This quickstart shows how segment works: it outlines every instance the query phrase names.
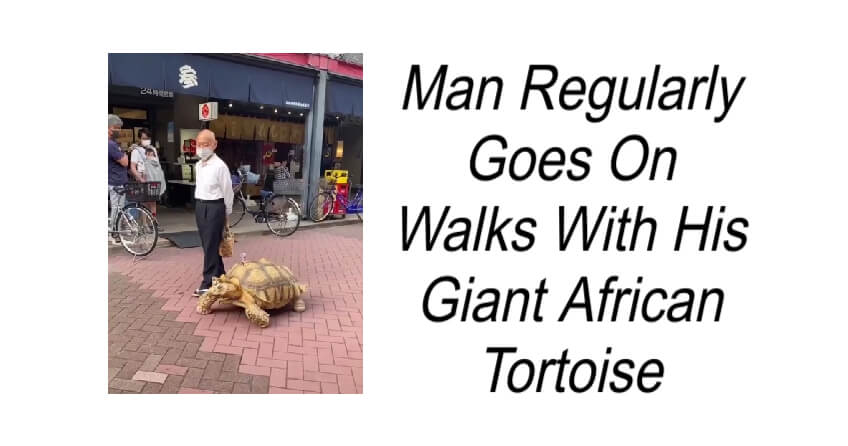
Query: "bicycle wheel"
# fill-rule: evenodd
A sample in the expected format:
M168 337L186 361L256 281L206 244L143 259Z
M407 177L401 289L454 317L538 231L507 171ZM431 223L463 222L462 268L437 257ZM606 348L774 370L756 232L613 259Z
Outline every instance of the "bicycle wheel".
M298 229L300 222L300 212L299 207L295 201L282 195L275 194L267 202L265 208L265 221L270 231L277 236L283 237L291 235Z
M313 201L310 207L310 217L313 221L318 222L323 221L329 214L333 207L334 201L331 194L325 193L320 193Z
M119 211L115 223L115 232L118 236L121 243L127 252L135 256L146 256L154 249L158 240L158 225L152 214L146 207L139 205L128 205Z
M234 227L241 221L244 216L246 212L246 205L245 200L237 196L233 203L232 208L232 212L229 218L230 227Z

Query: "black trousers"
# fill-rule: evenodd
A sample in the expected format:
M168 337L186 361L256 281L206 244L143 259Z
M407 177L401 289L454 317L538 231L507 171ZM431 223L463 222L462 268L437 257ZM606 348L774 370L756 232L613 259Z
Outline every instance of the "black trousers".
M223 261L219 253L219 246L222 239L225 224L226 210L223 198L219 201L196 201L195 212L197 225L204 255L203 266L203 278L200 288L205 290L211 286L213 277L217 277L225 273Z

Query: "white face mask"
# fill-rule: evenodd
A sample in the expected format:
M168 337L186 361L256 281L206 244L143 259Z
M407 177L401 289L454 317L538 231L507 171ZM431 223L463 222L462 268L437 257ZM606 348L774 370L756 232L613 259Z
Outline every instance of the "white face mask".
M206 160L214 153L211 149L201 149L198 151L198 155L199 155L201 159Z
M142 140L141 142L143 147L148 147L150 145L151 141L152 140Z

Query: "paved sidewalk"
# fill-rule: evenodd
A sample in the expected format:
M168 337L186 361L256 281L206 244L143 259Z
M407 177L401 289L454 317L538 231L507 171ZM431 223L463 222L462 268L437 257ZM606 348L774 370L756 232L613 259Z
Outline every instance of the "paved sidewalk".
M284 239L263 235L242 235L236 245L235 256L224 261L228 270L245 251L248 259L266 258L290 267L300 280L310 286L306 296L307 310L303 313L272 309L270 327L262 329L250 324L239 307L217 304L209 315L195 313L197 299L190 295L199 284L202 254L199 248L190 249L164 248L135 263L124 251L109 251L109 393L362 393L362 225L354 224L299 232Z

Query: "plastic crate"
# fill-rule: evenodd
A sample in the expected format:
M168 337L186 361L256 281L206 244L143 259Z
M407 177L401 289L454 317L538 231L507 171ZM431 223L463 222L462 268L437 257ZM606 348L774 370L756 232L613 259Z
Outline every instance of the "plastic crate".
M325 170L324 175L324 179L333 179L336 184L346 184L348 181L348 170Z
M274 194L278 194L292 196L299 196L303 194L304 180L302 179L286 179L282 180L274 180L273 187Z
M130 202L157 202L161 194L161 182L146 182L144 183L128 183L125 188L126 192L126 200Z

